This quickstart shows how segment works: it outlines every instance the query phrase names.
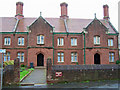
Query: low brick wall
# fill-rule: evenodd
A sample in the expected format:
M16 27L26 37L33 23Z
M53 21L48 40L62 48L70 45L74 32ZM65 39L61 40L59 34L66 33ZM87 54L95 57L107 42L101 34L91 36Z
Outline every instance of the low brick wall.
M19 59L15 59L14 61L14 65L9 65L4 68L3 73L3 86L15 85L19 83L20 79L20 64Z
M52 67L50 64L48 68L50 68L47 75L47 83L66 82L64 81L68 82L79 81L83 81L90 80L88 81L99 80L107 80L116 79L120 78L118 76L120 75L119 66L117 65L53 65Z

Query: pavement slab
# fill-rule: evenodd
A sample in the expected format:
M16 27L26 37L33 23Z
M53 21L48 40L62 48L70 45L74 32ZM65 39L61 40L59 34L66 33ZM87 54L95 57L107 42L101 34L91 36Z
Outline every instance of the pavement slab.
M20 83L22 84L45 84L46 82L46 69L44 68L36 68L38 69L34 69L34 71L27 77Z

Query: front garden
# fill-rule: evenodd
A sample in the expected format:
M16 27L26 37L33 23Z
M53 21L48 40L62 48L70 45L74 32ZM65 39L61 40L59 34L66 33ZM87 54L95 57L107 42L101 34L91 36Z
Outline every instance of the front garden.
M28 67L22 64L20 68L20 82L23 78L24 80L26 76L31 73L34 69L32 68L28 69L30 68L26 68ZM2 66L6 67L8 65L14 65L14 60L12 60L4 62L4 65ZM1 66L1 65L0 64L0 66Z
M25 67L27 66L21 65L20 70L20 81L24 78L30 73L35 69L33 68L27 69L29 68Z

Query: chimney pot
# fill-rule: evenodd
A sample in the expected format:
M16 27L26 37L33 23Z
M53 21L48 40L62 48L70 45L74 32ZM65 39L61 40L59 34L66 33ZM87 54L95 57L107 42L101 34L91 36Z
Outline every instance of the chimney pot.
M16 13L15 17L19 19L23 18L24 17L23 14L23 4L24 6L23 2L17 2L16 5Z
M106 3L106 5L103 5L104 17L103 18L107 20L109 20L109 7Z
M68 18L67 13L67 8L68 4L64 2L60 4L61 8L61 14L60 18L67 19Z

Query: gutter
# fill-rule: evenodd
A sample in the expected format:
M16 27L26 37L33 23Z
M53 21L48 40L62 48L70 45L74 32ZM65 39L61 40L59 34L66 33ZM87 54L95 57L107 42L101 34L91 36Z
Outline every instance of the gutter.
M67 23L66 19L63 19L65 27L65 29L68 37L69 31L66 21Z
M66 19L62 20L64 21L65 29L67 33L69 32L68 27L66 21Z
M13 32L16 32L18 25L18 24L20 20L16 18L17 20L13 30Z

